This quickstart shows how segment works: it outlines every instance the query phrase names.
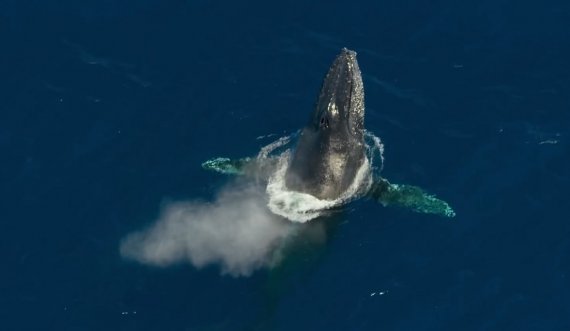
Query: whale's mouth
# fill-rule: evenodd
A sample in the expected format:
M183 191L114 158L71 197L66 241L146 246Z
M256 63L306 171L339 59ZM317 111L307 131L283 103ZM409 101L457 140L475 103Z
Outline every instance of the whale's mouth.
M274 151L281 151L275 156L278 160L276 168L269 178L266 189L268 199L267 206L272 212L291 221L303 223L328 214L332 211L360 197L367 192L372 184L375 172L380 170L383 163L383 147L379 138L366 131L366 156L364 162L358 170L352 184L337 198L333 200L320 199L310 194L289 190L286 185L286 172L291 156L291 149L283 149L290 141L290 137L284 137L264 147L259 157L268 157ZM380 162L380 167L375 166Z

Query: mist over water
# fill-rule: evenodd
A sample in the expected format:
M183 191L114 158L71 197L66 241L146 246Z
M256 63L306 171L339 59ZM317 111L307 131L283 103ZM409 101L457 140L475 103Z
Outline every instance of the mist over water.
M275 266L282 258L281 253L285 240L294 230L293 224L273 214L267 209L263 190L252 184L240 184L233 182L221 190L213 202L197 201L185 201L170 203L164 207L157 221L147 229L132 233L121 241L120 250L122 256L144 264L162 267L187 262L198 268L213 264L220 265L221 273L233 276L249 276L257 269Z

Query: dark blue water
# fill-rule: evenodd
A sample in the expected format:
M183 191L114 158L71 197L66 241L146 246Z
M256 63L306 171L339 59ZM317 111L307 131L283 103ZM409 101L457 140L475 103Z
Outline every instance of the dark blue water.
M570 178L570 5L564 1L376 1L250 2L220 1L1 1L0 6L0 196L1 216L0 329L9 330L281 330L570 330L570 229L568 205ZM278 275L263 269L248 277L221 276L217 265L198 270L186 262L162 269L129 261L119 255L119 243L127 234L153 223L165 200L212 199L229 178L202 171L200 163L214 156L238 157L255 154L264 143L257 136L295 132L308 118L323 76L335 55L345 46L357 51L366 91L367 128L381 137L386 145L384 176L393 181L418 185L450 202L458 216L451 221L361 200L350 205L322 246L296 258L301 261Z

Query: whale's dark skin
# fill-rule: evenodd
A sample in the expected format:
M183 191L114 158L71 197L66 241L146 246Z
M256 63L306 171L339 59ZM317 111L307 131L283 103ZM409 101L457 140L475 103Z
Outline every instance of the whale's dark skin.
M343 195L355 181L356 175L366 161L364 134L364 92L362 78L355 52L347 49L343 48L332 64L324 80L314 109L307 124L301 131L285 174L285 185L288 190L306 193L323 200L335 200ZM445 202L415 186L392 184L387 180L375 174L372 183L362 195L370 197L384 205L393 205L408 208L420 213L431 213L449 217L455 216L453 209ZM232 159L224 158L216 158L205 162L201 165L206 169L227 174L234 174L266 179L274 172L278 161L274 158L259 158Z
M307 125L303 128L286 174L286 185L288 189L310 194L321 199L334 200L343 194L353 182L357 172L365 162L364 127L364 94L361 73L356 58L356 53L344 48L334 61L329 70L324 80L313 112Z

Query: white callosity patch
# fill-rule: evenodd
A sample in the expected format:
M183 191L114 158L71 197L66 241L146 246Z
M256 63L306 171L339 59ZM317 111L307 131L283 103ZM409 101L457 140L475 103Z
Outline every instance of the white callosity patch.
M338 116L339 113L338 108L335 102L333 101L329 102L329 103L327 108L329 112L332 116Z

